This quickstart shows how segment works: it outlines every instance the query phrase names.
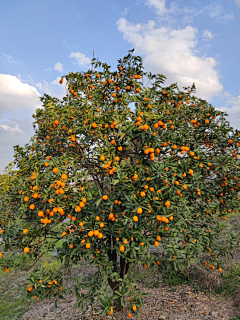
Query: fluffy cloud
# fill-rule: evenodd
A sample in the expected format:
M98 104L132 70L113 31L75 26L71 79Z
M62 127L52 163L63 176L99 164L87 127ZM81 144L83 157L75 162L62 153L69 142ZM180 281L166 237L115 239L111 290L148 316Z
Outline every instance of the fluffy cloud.
M56 70L60 72L63 72L63 64L59 62L57 62L54 66L54 70Z
M161 21L165 21L172 25L175 21L186 23L184 24L193 22L196 17L203 16L209 16L210 19L217 22L226 22L230 21L234 19L234 13L231 11L227 11L227 9L222 6L218 1L210 3L209 5L203 6L195 1L193 5L187 5L183 3L185 2L179 1L168 1L168 8L166 5L166 0L144 0L144 4L150 8L152 8L159 17ZM235 0L236 2L240 2L240 0Z
M157 27L155 21L151 20L144 24L139 23L135 24L130 22L124 18L120 18L117 22L118 30L122 33L125 40L132 44L136 50L136 53L145 56L144 63L146 69L154 73L161 73L167 76L168 80L166 84L177 82L180 88L184 86L189 86L195 83L197 90L197 95L205 99L211 99L214 95L218 95L222 91L223 87L219 80L218 71L215 69L217 62L214 58L205 56L199 57L196 52L197 40L196 35L198 30L189 25L182 29L175 29L171 27L164 27L166 26Z
M24 109L25 108L29 109L34 110L40 106L40 99L39 101L40 94L35 87L23 82L18 77L7 74L0 74L0 116L8 112L14 112L20 109Z
M20 74L18 77L5 74L0 74L0 173L3 171L6 165L13 160L13 155L14 153L13 146L18 144L22 146L29 141L34 132L32 125L32 120L31 116L37 108L41 107L40 94L36 88L22 81Z
M77 61L72 63L76 63L80 66L84 66L90 63L91 61L91 59L85 56L85 54L78 52L71 52L69 56L69 58L73 58Z
M166 12L165 1L166 0L146 0L145 5L146 5L151 8L153 7L156 11L156 12L158 15L162 15Z
M0 174L2 173L7 165L14 160L14 151L13 146L18 145L23 146L30 141L31 136L35 133L32 124L33 120L30 115L23 119L10 119L5 121L1 120L0 129Z
M214 36L213 32L209 30L205 29L204 31L203 29L203 39L208 40L212 39Z
M40 82L35 84L38 89L44 94L45 93L50 95L59 99L62 99L66 94L66 82L65 78L62 84L59 83L59 82L61 78L59 77L58 77L50 83L46 81Z

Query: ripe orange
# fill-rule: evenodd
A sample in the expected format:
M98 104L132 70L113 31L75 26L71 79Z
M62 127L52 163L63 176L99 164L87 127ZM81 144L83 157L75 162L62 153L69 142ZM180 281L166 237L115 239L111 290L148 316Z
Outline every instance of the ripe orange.
M71 249L75 246L72 244L70 244L69 247Z
M66 174L62 174L61 176L62 180L66 180L67 179L67 175Z
M58 168L55 167L53 170L53 173L57 173L58 172Z
M165 204L166 207L168 208L170 205L170 201L166 201Z
M97 239L102 239L103 237L103 235L100 231L97 237L99 238Z
M99 230L94 230L93 234L96 236L100 235L99 234Z
M24 249L24 253L28 253L30 249L28 248L30 247L25 247Z
M122 253L123 252L125 251L125 248L122 244L119 249Z
M142 208L139 207L137 210L137 213L140 214L143 212Z
M134 216L133 219L134 222L138 222L138 217L136 216Z
M86 247L88 250L91 246L91 244L90 243L86 243Z
M104 200L108 200L108 196L107 195L103 195L102 199Z
M110 315L114 314L113 313L113 308L111 306L110 310L111 311L107 313Z
M103 154L100 158L101 161L104 161L105 160L105 156Z
M80 212L81 210L81 209L78 205L75 209L76 212Z
M135 311L137 310L137 306L135 305L133 305L132 310Z
M23 232L24 236L29 230L28 229L24 229Z
M159 242L157 241L155 241L154 244L155 247L158 247L159 246Z

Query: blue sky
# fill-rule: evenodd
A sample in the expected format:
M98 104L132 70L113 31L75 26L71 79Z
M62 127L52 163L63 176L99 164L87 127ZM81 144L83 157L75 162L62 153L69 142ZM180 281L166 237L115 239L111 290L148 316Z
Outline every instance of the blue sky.
M40 106L39 97L45 93L61 98L65 93L65 87L59 85L59 77L73 71L83 71L87 70L94 51L98 60L109 63L114 69L118 59L123 57L129 49L135 48L135 53L143 57L145 69L152 72L165 74L168 79L166 84L177 82L180 87L190 85L195 82L198 96L206 99L216 107L229 113L229 120L234 127L240 129L240 43L239 39L240 27L240 0L207 1L135 0L104 0L100 1L60 0L1 0L0 5L0 164L0 173L13 158L13 146L17 144L23 145L29 141L34 132L32 126L32 115L36 108Z

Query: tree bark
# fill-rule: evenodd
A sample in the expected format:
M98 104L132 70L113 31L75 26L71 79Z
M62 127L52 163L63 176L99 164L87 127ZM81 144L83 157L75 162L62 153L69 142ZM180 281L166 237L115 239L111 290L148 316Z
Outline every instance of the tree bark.
M113 272L115 272L119 273L121 278L123 279L126 274L128 273L129 267L129 262L126 262L126 258L120 257L120 268L117 267L117 254L116 250L112 250L115 244L114 238L110 236L109 241L110 248L108 251L108 256L110 261L113 261ZM119 297L119 298L115 300L115 310L119 312L118 314L119 318L116 319L123 319L122 307L121 302L121 297ZM119 290L119 287L120 283L118 281L114 281L110 278L108 278L108 283L114 293L114 291Z

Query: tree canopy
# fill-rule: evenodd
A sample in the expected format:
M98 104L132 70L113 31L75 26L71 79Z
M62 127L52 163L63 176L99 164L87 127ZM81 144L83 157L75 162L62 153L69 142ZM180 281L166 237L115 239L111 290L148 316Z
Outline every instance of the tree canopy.
M35 132L30 143L23 147L15 146L14 162L18 170L9 170L12 180L8 180L9 187L1 194L0 228L4 251L1 255L0 264L6 271L22 265L27 261L32 261L33 267L37 259L60 243L56 258L61 260L65 267L74 264L81 264L82 258L97 268L94 276L77 279L73 290L78 299L78 306L82 308L84 299L92 301L97 297L105 314L126 308L129 318L139 311L143 303L143 295L136 287L130 266L140 264L147 268L153 263L158 265L160 272L171 265L176 271L189 268L191 258L197 258L208 268L222 271L222 261L220 257L226 255L234 240L232 235L218 242L227 212L237 211L239 206L239 160L240 132L231 127L224 112L219 111L206 101L195 96L195 85L180 90L177 85L164 86L166 77L160 74L152 74L144 71L141 57L134 55L131 49L126 57L119 60L115 72L108 64L92 59L92 68L85 72L70 73L61 79L60 84L66 79L67 95L61 100L45 94L41 99L42 105L33 116ZM39 299L61 296L67 292L61 271L44 273L43 269L35 269L31 275L28 295ZM87 293L80 291L87 288Z

